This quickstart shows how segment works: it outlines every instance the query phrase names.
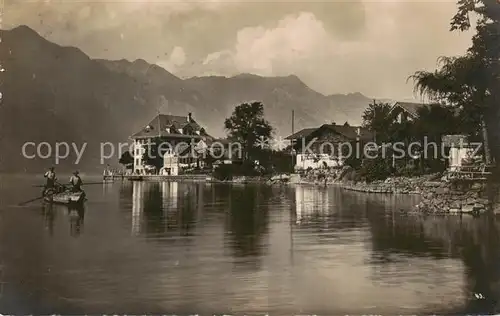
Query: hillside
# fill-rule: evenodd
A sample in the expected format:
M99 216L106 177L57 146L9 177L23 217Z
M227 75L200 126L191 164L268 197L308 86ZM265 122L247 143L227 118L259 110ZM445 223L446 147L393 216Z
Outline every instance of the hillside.
M72 156L59 167L65 170L77 168L87 170L101 170L99 163L99 142L112 142L127 141L129 136L151 119L159 110L163 113L182 115L192 112L196 120L215 136L223 136L223 120L231 113L234 106L244 101L259 100L265 104L266 117L277 130L277 135L285 137L291 132L291 109L295 110L295 130L334 121L340 123L348 120L352 124L359 123L362 112L371 99L359 94L325 96L311 89L296 76L280 77L262 77L244 74L229 78L223 77L199 77L182 80L160 67L141 60L131 62L124 60L113 61L92 59L77 48L60 46L46 40L25 25L8 31L0 31L2 42L0 53L3 69L1 87L3 98L0 108L0 172L11 171L38 171L54 162L50 159L24 159L21 154L22 145L29 141L37 143L44 141L53 144L64 141L80 146L84 143L88 144L80 166L74 166Z

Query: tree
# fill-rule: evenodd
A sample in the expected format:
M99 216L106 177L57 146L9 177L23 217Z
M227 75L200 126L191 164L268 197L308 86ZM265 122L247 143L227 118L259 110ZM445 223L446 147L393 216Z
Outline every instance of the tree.
M119 160L119 163L123 165L127 169L132 169L133 167L134 159L128 150L121 155L121 156Z
M456 114L455 108L448 106L436 105L420 107L417 112L418 116L413 123L413 129L415 136L421 144L435 144L435 147L426 146L418 151L424 156L420 156L419 162L421 171L424 171L424 167L428 167L433 171L442 171L444 168L444 163L438 153L442 152L442 136L452 134L456 134L459 130L458 126L459 118Z
M464 31L471 28L470 15L475 14L478 18L476 26L476 32L472 40L472 45L464 56L456 57L440 57L440 67L434 72L419 71L410 77L414 81L416 91L426 95L433 100L458 107L462 111L463 125L468 126L475 125L479 127L475 131L481 133L483 137L485 156L489 164L492 154L497 158L500 157L500 132L497 127L500 105L500 44L500 5L498 1L488 0L458 0L458 11L451 21L451 31ZM494 144L495 151L491 154L489 145L492 140Z
M244 160L251 160L255 155L255 153L262 149L257 145L270 141L272 130L273 130L269 122L264 119L264 105L260 102L253 102L251 103L244 103L237 106L230 117L225 120L225 128L228 133L228 138L233 141L237 141L241 144L244 151Z
M362 116L363 122L363 126L369 129L376 134L376 141L380 143L381 142L387 142L390 138L389 132L392 122L389 113L392 107L387 103L376 103L374 100L364 112Z
M163 146L169 144L165 138L159 137L155 137L151 142L151 143L147 145L143 154L142 159L145 165L154 166L158 171L162 168L164 164L163 157L169 146Z
M414 122L414 126L415 136L422 141L426 136L429 141L440 142L442 136L448 134L453 134L458 133L459 117L455 115L455 109L449 106L433 105L425 106L418 109L418 116Z

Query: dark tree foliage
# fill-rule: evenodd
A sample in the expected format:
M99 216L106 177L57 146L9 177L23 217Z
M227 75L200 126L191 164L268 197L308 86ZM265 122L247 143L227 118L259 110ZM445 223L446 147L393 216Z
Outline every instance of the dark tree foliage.
M389 117L389 113L391 109L390 105L386 103L379 103L373 102L364 112L362 116L363 122L363 126L369 129L375 133L377 143L389 142L390 138L390 133L389 133L392 122L391 118Z
M431 141L440 143L443 135L458 133L460 131L459 124L460 126L459 117L454 113L456 112L454 108L447 106L434 105L420 108L418 111L418 118L414 121L414 127L415 135L421 142L426 138Z
M133 167L134 159L128 150L121 155L121 156L119 160L119 163L123 165L127 169L132 169Z
M151 140L151 144L146 146L145 151L143 154L142 158L145 165L154 166L158 170L163 167L163 157L166 151L169 147L166 139L161 137L157 137Z
M485 143L485 153L487 158L492 155L498 159L500 155L500 130L498 126L500 114L500 4L493 0L458 0L458 11L451 21L451 31L464 31L471 28L471 15L477 16L476 32L472 40L472 44L465 55L458 57L441 57L440 66L435 72L419 71L410 77L414 82L416 91L429 97L438 102L451 105L460 109L462 121L462 130L467 131L475 126L475 134L481 134ZM491 144L492 153L488 144Z
M241 143L244 150L244 156L245 160L253 160L255 155L261 149L259 143L263 141L269 141L271 137L272 128L268 121L264 119L264 105L260 102L254 102L250 103L244 103L236 107L231 116L225 120L225 128L228 133L228 138Z

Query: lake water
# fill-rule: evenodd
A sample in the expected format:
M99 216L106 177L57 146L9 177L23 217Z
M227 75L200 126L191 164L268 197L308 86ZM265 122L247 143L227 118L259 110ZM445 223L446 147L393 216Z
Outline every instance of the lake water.
M424 217L403 213L417 203L416 197L366 194L344 191L336 187L241 185L129 182L86 186L88 201L82 210L72 210L59 206L45 206L39 201L21 207L16 204L40 194L40 189L31 186L35 180L21 177L1 177L0 186L0 313L49 313L70 314L137 313L192 314L261 314L281 315L304 314L330 315L347 314L385 314L491 312L498 299L500 245L497 224L488 218Z

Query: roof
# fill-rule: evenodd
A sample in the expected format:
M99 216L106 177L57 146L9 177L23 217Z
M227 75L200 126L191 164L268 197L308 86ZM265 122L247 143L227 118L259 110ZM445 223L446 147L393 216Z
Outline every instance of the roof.
M159 114L148 123L144 127L142 130L135 133L131 138L141 138L160 137L189 138L201 138L209 136L201 126L193 119L186 116L180 116ZM199 135L195 133L199 131ZM180 131L182 129L182 134Z
M305 128L307 129L303 129L285 138L286 140L299 139L304 138L308 136L313 132L319 128Z
M334 131L350 140L356 140L358 136L358 129L359 131L359 139L362 140L371 140L375 137L374 136L373 132L366 128L358 126L351 126L331 124L326 124L322 126L320 128L326 128Z
M368 129L363 127L357 126L340 125L332 124L325 124L317 128L310 128L304 129L294 134L287 137L286 139L289 140L293 139L306 138L315 134L319 133L319 131L327 129L332 130L339 134L343 135L345 137L350 140L356 140L358 136L358 128L360 133L360 140L370 140L374 138L374 134Z
M398 107L402 109L409 114L414 117L418 117L418 110L428 105L422 103L402 102L395 102L392 107L390 111L391 112L396 108Z

